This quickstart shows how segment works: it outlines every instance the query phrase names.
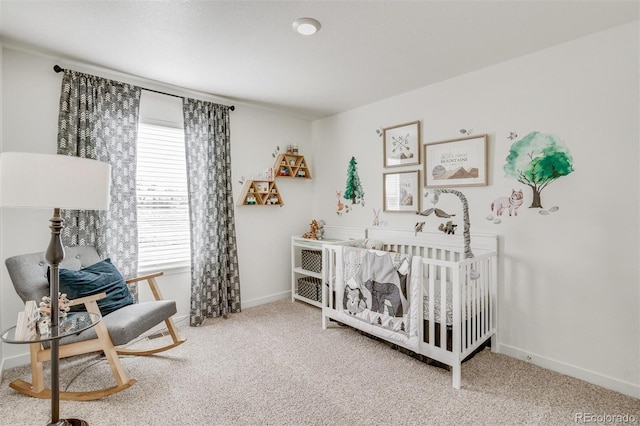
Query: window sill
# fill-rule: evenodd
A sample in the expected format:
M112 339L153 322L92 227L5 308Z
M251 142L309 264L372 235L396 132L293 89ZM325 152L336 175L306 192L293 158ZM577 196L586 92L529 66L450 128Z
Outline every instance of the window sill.
M185 265L180 265L176 266L172 265L159 265L155 267L149 267L138 270L138 275L140 276L157 272L163 272L164 275L175 275L179 274L190 273L192 267Z

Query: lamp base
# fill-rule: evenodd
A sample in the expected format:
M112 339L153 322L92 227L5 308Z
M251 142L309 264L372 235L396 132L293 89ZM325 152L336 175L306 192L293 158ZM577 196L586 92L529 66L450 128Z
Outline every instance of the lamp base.
M50 423L46 426L88 426L88 424L85 420L70 418L72 419L61 419L54 423Z

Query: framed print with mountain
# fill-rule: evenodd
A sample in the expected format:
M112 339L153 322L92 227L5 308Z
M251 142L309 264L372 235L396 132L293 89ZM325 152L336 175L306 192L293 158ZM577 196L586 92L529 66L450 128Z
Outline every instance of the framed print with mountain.
M487 186L487 134L481 135L426 144L424 146L424 162L425 188L467 186Z
M384 167L390 167L414 165L420 164L420 121L407 123L383 129L384 161Z

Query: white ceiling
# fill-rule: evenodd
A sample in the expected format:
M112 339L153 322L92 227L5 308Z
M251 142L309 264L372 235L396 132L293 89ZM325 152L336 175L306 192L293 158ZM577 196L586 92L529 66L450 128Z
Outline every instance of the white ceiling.
M232 102L256 104L314 119L337 113L479 69L639 18L640 2L634 1L521 1L225 1L24 1L0 0L0 35L7 46L27 47L55 56L227 98ZM322 23L322 29L315 36L302 36L292 31L292 21L303 16L314 17Z

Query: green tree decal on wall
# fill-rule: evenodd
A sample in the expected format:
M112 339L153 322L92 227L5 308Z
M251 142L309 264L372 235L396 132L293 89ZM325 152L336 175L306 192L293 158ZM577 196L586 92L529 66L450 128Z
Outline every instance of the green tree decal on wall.
M353 205L357 203L364 205L364 192L359 179L357 168L357 163L355 157L352 157L349 163L347 173L347 178L346 187L343 196L344 199L351 200Z
M548 185L556 180L573 172L573 159L564 142L552 135L544 134L534 131L512 145L503 168L507 177L513 178L532 189L533 197L531 208L542 208L541 193Z

